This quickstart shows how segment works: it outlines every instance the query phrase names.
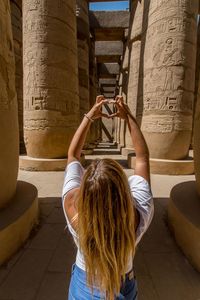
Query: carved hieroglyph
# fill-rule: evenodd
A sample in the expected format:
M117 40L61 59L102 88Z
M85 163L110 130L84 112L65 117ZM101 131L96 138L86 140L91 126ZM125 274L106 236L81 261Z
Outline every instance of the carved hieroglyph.
M18 156L19 152L18 141L19 136L18 132L17 101L15 87L15 72L14 51L12 33L11 24L10 1L6 0L0 0L0 71L0 137L1 135L0 149L0 208L4 207L11 199L15 192L18 172Z
M24 152L24 146L23 125L23 69L22 48L22 1L10 0L11 12L12 29L13 35L14 49L15 57L15 82L17 95L18 109L19 130L20 142L20 150Z
M79 118L78 79L77 50L76 25L76 11L75 0L59 0L55 1L37 0L23 0L23 34L24 64L24 126L25 142L28 156L39 158L58 158L66 156L68 147L71 139L78 125Z
M196 47L197 25L198 0L150 0L148 20L148 28L146 36L144 56L143 107L142 129L148 144L152 158L173 159L182 159L187 156L191 138L195 75Z

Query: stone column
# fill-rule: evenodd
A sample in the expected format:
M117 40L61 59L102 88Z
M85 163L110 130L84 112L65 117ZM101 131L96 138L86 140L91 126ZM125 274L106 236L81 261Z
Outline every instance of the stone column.
M127 86L127 103L133 115L136 117L137 109L138 97L139 97L138 93L139 75L140 61L140 57L141 41L138 40L133 43L130 40L129 45L129 51L130 55L129 60L130 60L129 65L128 79ZM133 148L132 140L128 129L128 126L126 126L125 145L125 147L122 152L124 156L134 151Z
M19 152L18 135L17 100L15 86L15 72L14 51L12 33L11 24L10 5L8 0L0 0L0 25L1 31L0 54L1 59L0 64L0 119L1 145L0 149L1 153L0 157L1 161L0 166L0 181L1 185L0 194L0 209L6 205L11 200L15 193L18 173L18 158Z
M199 82L199 86L197 98L195 113L194 124L194 162L196 181L196 185L199 196L200 196L200 79ZM199 57L200 59L200 54ZM200 27L199 28L200 30Z
M127 102L128 81L129 59L129 50L128 45L127 43L124 52L123 60L122 65L122 70L119 84L120 86L120 95L122 95L124 99L125 102ZM125 141L130 139L130 135L128 131L128 128L126 128L126 125L124 120L120 120L120 134L119 132L120 138L120 147L125 148L127 147L126 143L127 142ZM127 153L127 149L122 149L122 155L126 155Z
M24 64L24 128L25 142L28 156L35 158L49 159L66 157L69 144L74 133L79 123L78 75L77 60L76 16L76 5L75 0L42 1L23 0L23 32Z
M90 39L89 22L89 9L88 5L89 5L87 0L76 0L76 5L77 27L78 49L78 62L79 84L79 92L80 114L80 120L83 120L84 114L88 112L90 108L89 89L89 43ZM92 154L92 148L90 143L92 142L91 137L91 129L87 136L86 141L83 152L85 154Z
M141 55L141 44L142 34L146 25L146 21L144 18L144 12L145 0L137 1L132 1L129 34L126 52L125 59L125 66L128 71L127 84L127 103L131 111L136 118L137 116L138 104L141 91L140 89L141 71L141 62L142 64ZM125 147L122 151L123 156L134 152L132 141L129 132L128 128L126 125L125 143Z
M14 49L11 24L11 17L10 0L0 0L0 72L0 134L1 138L0 147L0 225L0 266L11 257L24 242L31 230L37 219L38 205L36 188L30 184L22 181L17 182L18 168L19 144L19 139L17 103L15 84L15 70Z
M96 100L97 93L96 82L96 68L95 49L95 41L91 34L90 38L89 49L89 100L90 106L91 108L94 104ZM99 137L98 134L99 121L95 121L95 122L91 124L90 131L90 142L94 144L96 144Z
M23 68L22 47L22 1L20 0L12 0L10 1L11 9L11 14L12 28L14 44L15 62L15 82L17 95L18 109L19 133L20 147L20 153L24 153L25 151L24 139L23 132Z
M180 160L187 158L191 138L195 75L196 47L197 25L198 1L194 0L176 1L172 0L161 3L155 0L151 0L149 8L148 25L144 56L144 89L143 97L144 107L142 123L142 130L148 144L151 158L174 160Z

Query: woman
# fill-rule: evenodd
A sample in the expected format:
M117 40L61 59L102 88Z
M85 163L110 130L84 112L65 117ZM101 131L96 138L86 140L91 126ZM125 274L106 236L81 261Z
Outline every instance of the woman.
M110 101L117 107L117 112L109 116L102 113L102 106L109 102L102 96L98 96L95 104L89 112L84 117L72 140L68 153L68 164L66 170L63 189L63 207L69 230L73 237L78 249L76 263L73 267L68 299L84 300L95 299L123 299L130 300L137 299L137 286L133 271L133 260L136 246L147 229L152 219L153 213L153 202L150 188L149 157L147 145L139 128L127 105L123 102L123 98L118 96L115 101ZM111 159L94 160L88 168L84 170L80 163L81 152L89 129L92 122L101 117L113 118L118 117L127 121L136 155L135 175L127 178L122 168L118 163Z

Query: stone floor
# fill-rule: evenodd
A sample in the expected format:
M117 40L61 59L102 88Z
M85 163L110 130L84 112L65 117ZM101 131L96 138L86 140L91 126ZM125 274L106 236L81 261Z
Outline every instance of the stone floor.
M75 247L70 236L65 228L65 222L61 206L61 192L63 180L63 172L31 172L19 171L19 180L27 181L33 184L38 188L40 208L40 222L22 249L6 264L0 268L0 300L66 300L71 267L75 257ZM194 176L174 176L152 175L152 186L155 202L155 214L154 219L148 231L139 245L135 259L135 269L139 286L139 300L200 300L200 274L195 271L180 251L169 231L167 225L166 210L171 188L177 183L190 180L194 180ZM131 175L133 171L128 169L125 157L121 156L117 149L99 149L95 150L95 155L86 157L88 162L95 157L110 157L115 159L120 162L123 166L127 175Z

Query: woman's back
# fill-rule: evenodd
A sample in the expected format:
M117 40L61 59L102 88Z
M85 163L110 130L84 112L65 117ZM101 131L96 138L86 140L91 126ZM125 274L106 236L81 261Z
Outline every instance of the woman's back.
M95 280L101 290L114 291L118 294L121 286L122 279L126 274L132 270L132 265L135 246L139 241L146 230L152 218L153 212L152 197L149 185L146 180L139 176L131 176L128 180L122 168L115 161L108 159L94 161L85 172L79 161L75 161L68 165L65 176L65 180L63 190L63 196L67 194L71 189L80 187L80 191L76 193L77 199L77 214L72 222L77 219L78 221L76 226L70 223L66 214L69 229L73 236L78 248L76 263L77 266L88 274L88 282L92 287ZM139 221L136 222L137 211L139 214ZM97 275L90 278L90 272ZM98 276L97 269L103 277ZM119 286L117 291L117 281ZM106 283L111 286L105 286Z

